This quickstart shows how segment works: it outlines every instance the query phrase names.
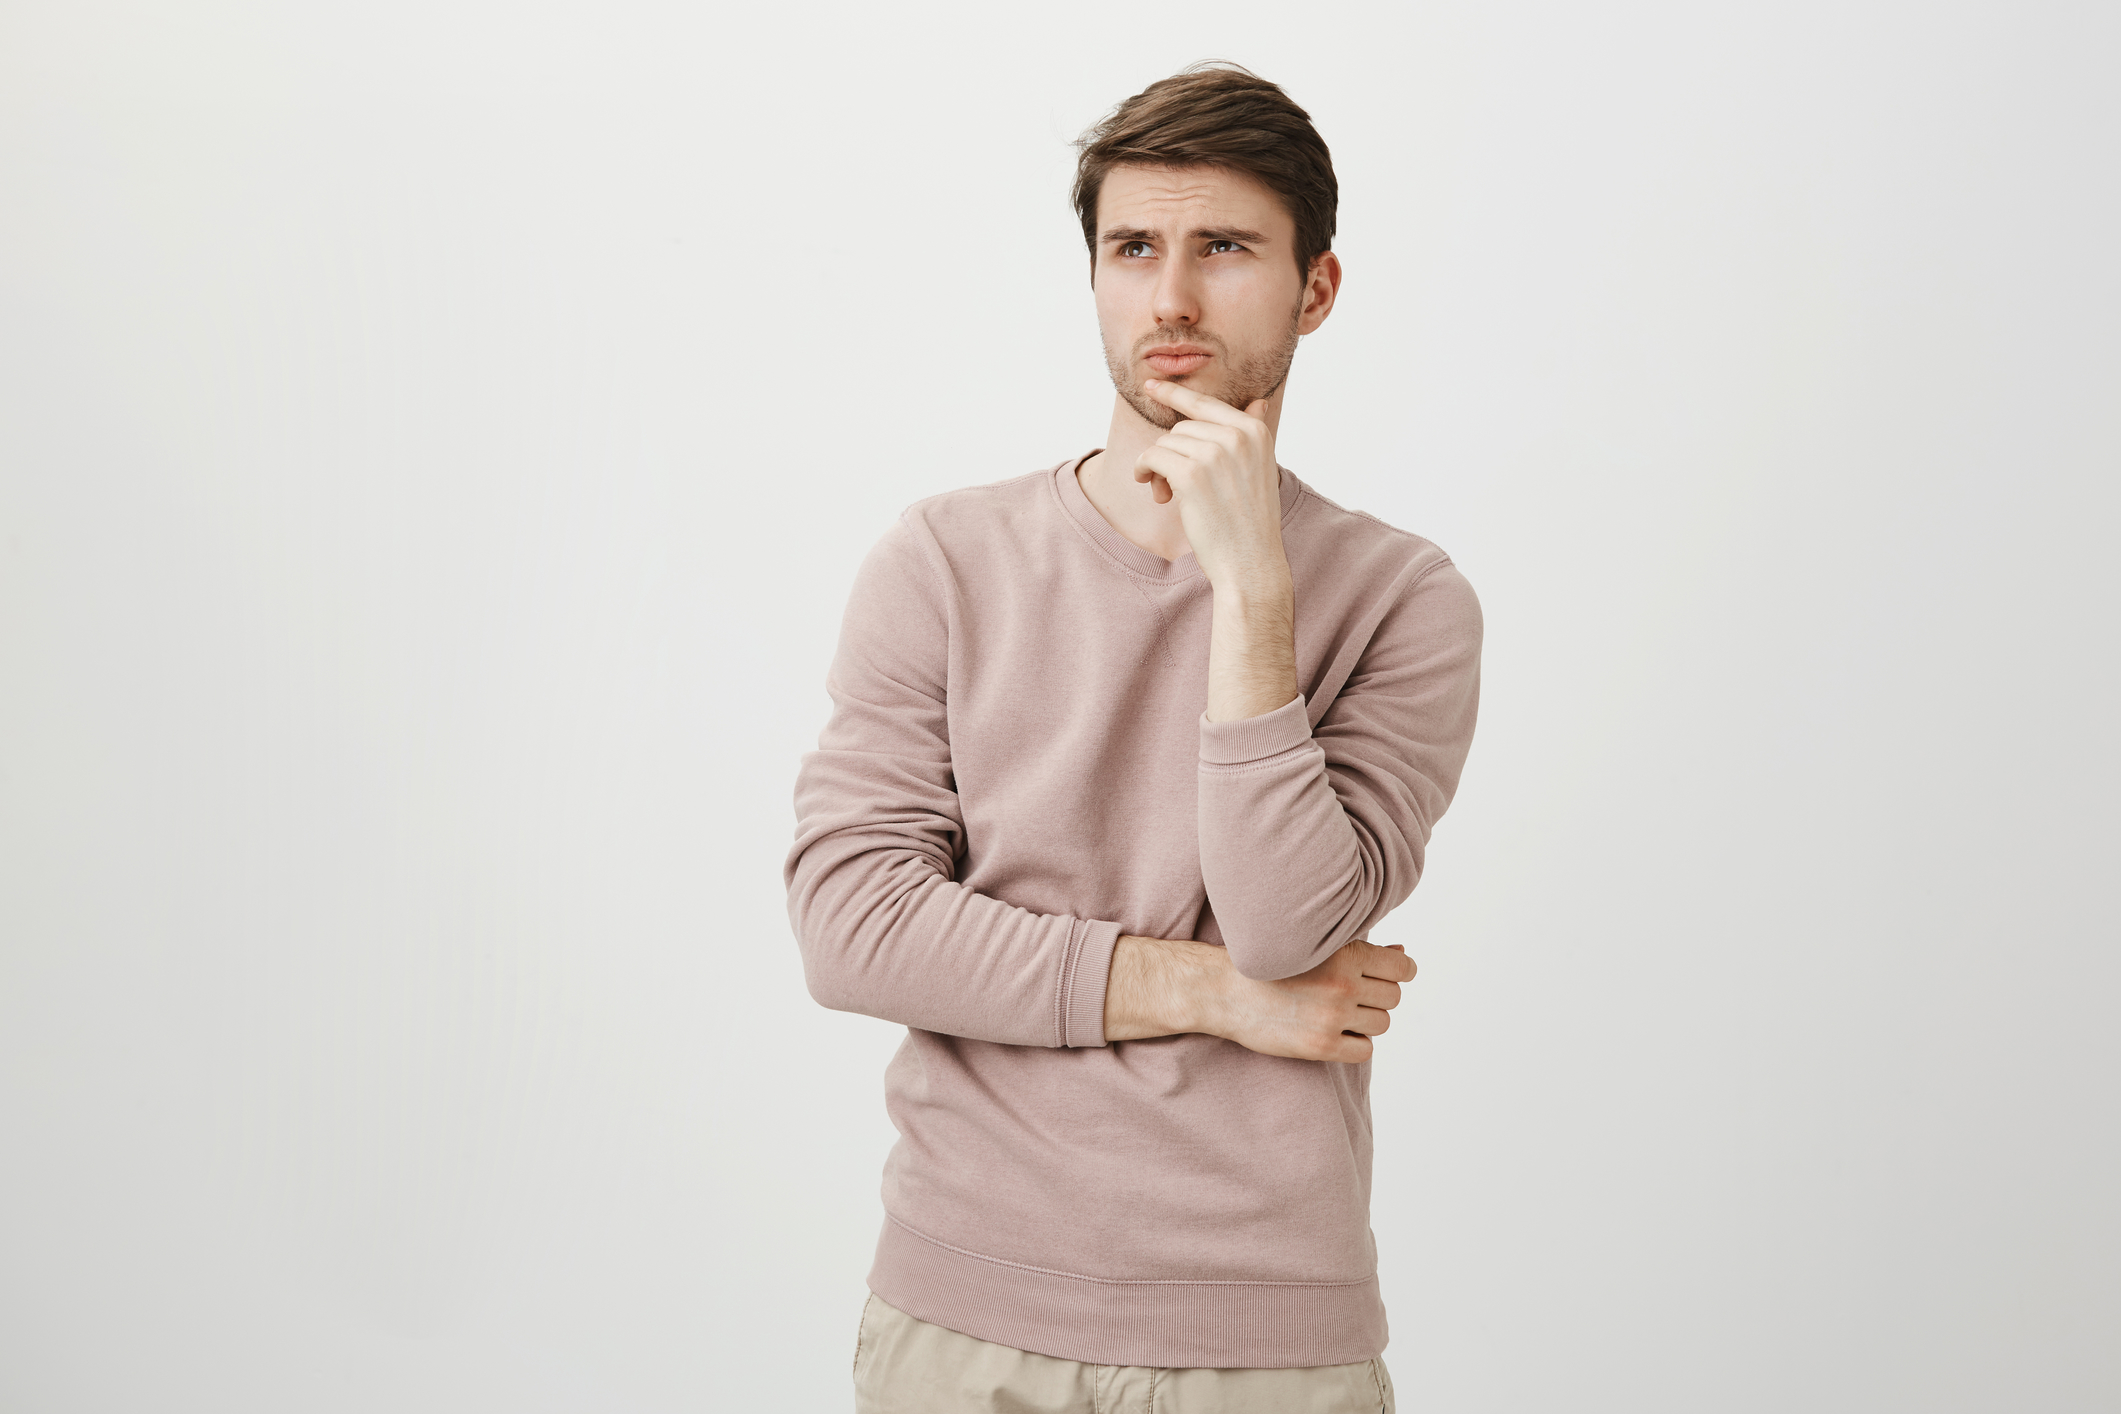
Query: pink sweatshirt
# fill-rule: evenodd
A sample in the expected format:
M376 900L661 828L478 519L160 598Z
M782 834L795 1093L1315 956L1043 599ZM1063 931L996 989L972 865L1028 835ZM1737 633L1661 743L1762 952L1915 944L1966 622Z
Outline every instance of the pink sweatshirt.
M885 1222L870 1287L908 1314L979 1338L1082 1362L1167 1367L1299 1366L1363 1361L1387 1343L1368 1216L1371 1175L1368 1067L1270 1057L1203 1034L1106 1043L1101 1019L1111 955L1121 932L1221 943L1245 975L1278 979L1309 969L1370 928L1415 887L1429 833L1451 799L1474 731L1482 618L1472 588L1437 546L1325 499L1282 470L1283 536L1294 580L1300 698L1264 716L1217 724L1204 720L1212 592L1191 556L1167 563L1118 535L1081 492L1074 459L1048 471L933 497L909 508L861 566L827 682L835 708L795 787L799 829L784 872L809 986L821 1004L905 1023L910 1033L887 1071L887 1108L901 1137L885 1166Z

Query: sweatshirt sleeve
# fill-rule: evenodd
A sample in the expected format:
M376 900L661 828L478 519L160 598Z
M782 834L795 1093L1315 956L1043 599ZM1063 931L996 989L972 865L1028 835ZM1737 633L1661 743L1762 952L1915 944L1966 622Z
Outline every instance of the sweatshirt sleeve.
M954 781L946 712L948 614L939 576L904 518L872 550L857 576L826 685L835 706L815 751L804 755L796 786L797 835L784 867L790 913L812 997L828 1008L863 1013L921 1029L1000 1043L1052 1047L1101 1047L1105 987L1119 924L1033 912L975 892L954 880L966 833Z
M1447 560L1419 572L1380 620L1342 688L1313 726L1304 697L1262 716L1230 722L1201 721L1198 808L1203 879L1232 962L1246 976L1270 980L1302 973L1366 931L1407 897L1418 881L1430 832L1452 797L1473 736L1478 696L1482 617L1470 584Z

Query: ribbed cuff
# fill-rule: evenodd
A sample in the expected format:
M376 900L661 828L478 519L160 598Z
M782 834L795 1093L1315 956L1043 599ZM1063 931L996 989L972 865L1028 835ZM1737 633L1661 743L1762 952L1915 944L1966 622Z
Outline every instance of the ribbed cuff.
M1210 722L1204 712L1200 720L1200 760L1205 765L1237 765L1268 758L1301 745L1312 737L1305 699L1300 695L1284 706L1259 716L1227 722Z
M1071 926L1067 953L1064 957L1056 1003L1058 1046L1072 1048L1099 1047L1106 1045L1103 1028L1106 993L1112 959L1121 930L1115 921L1075 920Z

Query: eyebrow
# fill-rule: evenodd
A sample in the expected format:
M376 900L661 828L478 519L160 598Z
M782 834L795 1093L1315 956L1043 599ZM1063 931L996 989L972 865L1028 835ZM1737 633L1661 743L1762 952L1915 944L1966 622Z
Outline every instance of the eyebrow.
M1218 226L1197 228L1187 233L1187 239L1205 241L1224 240L1245 244L1257 245L1267 243L1268 238L1262 233L1248 229ZM1108 229L1101 234L1100 243L1151 241L1157 240L1157 233L1141 228L1115 228Z

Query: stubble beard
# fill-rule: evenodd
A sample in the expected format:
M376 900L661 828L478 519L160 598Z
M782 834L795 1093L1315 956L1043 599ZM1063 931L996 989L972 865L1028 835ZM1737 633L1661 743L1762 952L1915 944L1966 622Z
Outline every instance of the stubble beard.
M1299 341L1300 309L1293 313L1283 337L1270 347L1231 364L1224 388L1213 395L1241 411L1254 401L1271 397L1285 382ZM1145 394L1135 373L1134 355L1118 355L1107 343L1105 353L1108 370L1116 391L1143 419L1166 432L1184 418L1182 414ZM1161 328L1137 341L1135 352L1164 343L1185 342L1208 346L1220 356L1227 356L1221 340L1195 332L1181 332Z

